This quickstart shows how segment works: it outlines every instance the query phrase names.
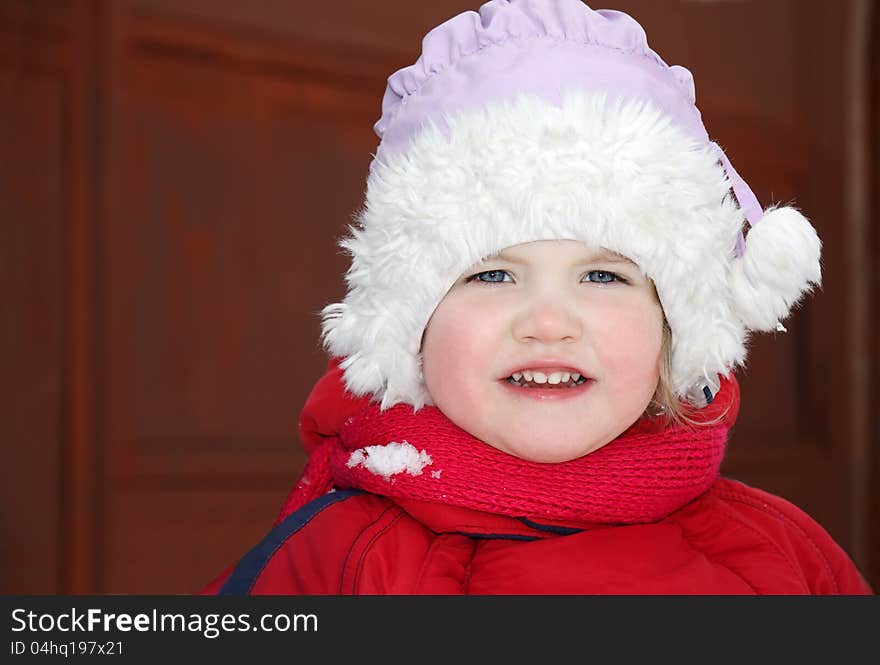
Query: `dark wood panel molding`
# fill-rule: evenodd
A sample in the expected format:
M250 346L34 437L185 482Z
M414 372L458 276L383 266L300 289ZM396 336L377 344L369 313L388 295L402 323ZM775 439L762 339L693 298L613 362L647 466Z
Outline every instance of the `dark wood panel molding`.
M295 40L283 41L257 31L189 20L179 17L139 9L132 17L132 29L128 37L128 50L135 57L143 56L174 61L206 61L230 71L237 70L294 81L318 80L339 88L359 88L376 95L376 82L383 83L391 71L400 66L401 53L391 51L385 52L342 44L329 44L300 37Z

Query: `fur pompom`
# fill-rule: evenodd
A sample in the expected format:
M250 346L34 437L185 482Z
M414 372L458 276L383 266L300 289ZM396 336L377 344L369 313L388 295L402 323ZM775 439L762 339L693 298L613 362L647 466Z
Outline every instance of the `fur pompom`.
M759 222L748 232L744 254L732 263L730 284L735 311L745 326L754 331L773 331L783 329L780 321L788 316L792 307L802 297L821 284L821 267L820 262L821 242L814 228L801 212L792 207L768 208Z

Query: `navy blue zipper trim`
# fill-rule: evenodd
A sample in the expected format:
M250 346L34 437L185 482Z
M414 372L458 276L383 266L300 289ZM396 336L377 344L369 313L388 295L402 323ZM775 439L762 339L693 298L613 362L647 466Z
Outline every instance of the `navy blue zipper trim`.
M538 523L524 517L519 517L520 521L531 528L547 532L555 533L561 535L570 535L582 532L583 529L553 525L547 525Z
M328 506L365 492L358 490L344 490L329 493L310 502L290 515L280 524L272 529L259 544L243 556L232 573L218 593L218 595L248 595L259 576L271 558L285 542Z
M471 533L458 531L453 533L455 533L474 539L497 539L523 541L532 541L539 540L540 536L532 536L517 534L491 534Z

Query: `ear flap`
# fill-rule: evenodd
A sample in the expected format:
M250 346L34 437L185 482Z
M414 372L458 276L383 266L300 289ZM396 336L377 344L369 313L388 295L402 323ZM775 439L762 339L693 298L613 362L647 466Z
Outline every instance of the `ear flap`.
M743 255L732 262L730 281L734 310L747 328L756 331L784 330L780 321L788 316L792 307L802 297L821 284L821 242L814 228L801 212L792 207L771 208L762 215L760 222L749 230Z

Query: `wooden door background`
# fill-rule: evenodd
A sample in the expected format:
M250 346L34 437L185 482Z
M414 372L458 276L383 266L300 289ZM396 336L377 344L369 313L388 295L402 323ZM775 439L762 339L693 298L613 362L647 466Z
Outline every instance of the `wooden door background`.
M0 591L7 593L191 593L250 548L267 530L304 460L295 432L299 411L326 362L319 344L318 311L342 295L346 261L335 245L360 203L386 78L415 60L427 29L479 3L465 0L300 2L296 0L4 0L0 5L0 296L3 314L2 511L0 519ZM651 43L667 61L691 68L706 125L764 204L794 201L811 218L824 242L824 287L791 318L787 334L755 337L747 371L739 373L744 402L724 466L725 474L779 493L816 517L853 557L876 589L880 589L880 470L878 408L880 273L876 192L880 187L878 6L870 0L833 3L807 0L610 0L603 5L629 12L645 25Z

